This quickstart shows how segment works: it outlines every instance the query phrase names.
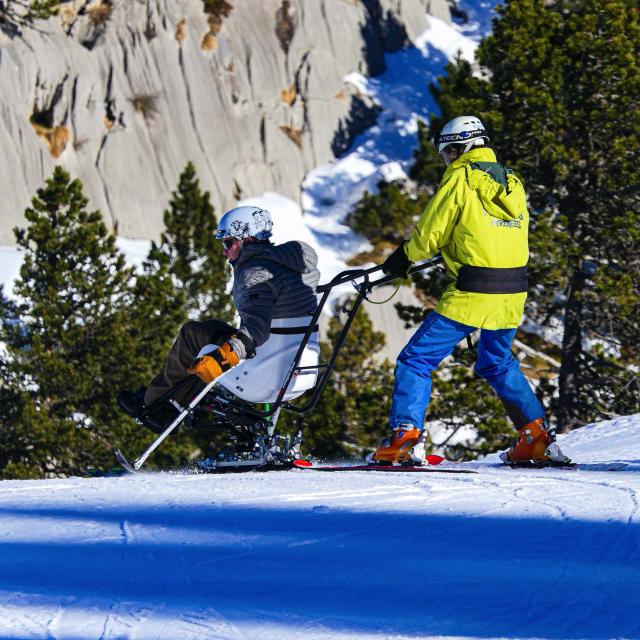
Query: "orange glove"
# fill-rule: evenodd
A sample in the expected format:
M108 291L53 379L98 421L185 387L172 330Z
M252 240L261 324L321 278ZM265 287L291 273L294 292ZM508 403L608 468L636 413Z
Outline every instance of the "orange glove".
M208 384L214 380L223 373L240 363L237 355L233 350L230 344L225 342L214 351L197 359L192 367L186 369L187 373L196 375L204 382Z

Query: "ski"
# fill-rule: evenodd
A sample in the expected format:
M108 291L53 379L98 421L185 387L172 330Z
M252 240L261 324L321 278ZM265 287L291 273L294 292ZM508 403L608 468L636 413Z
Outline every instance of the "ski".
M212 459L208 458L191 464L187 467L176 468L168 470L169 473L189 475L196 474L209 474L240 473L252 471L264 472L269 471L285 471L294 468L305 468L313 466L311 462L302 458L290 460L283 460L260 458L238 459ZM115 456L121 467L115 467L104 473L97 469L92 468L87 471L89 477L119 476L129 474L138 474L146 472L135 467L120 450L115 450Z
M329 472L356 471L377 472L388 473L386 472L407 473L439 473L462 474L478 474L476 470L454 467L418 466L400 465L396 466L390 465L347 465L345 466L326 466L310 467L311 470Z
M577 464L568 460L564 462L557 462L550 460L543 461L535 460L521 460L523 461L503 462L504 466L514 469L531 469L552 468L571 469L575 469L579 466Z
M567 463L535 462L532 461L528 463L505 463L494 465L498 468L505 468L521 470L522 469L552 469L582 471L621 471L631 466L628 462L582 463L571 462Z
M633 467L629 462L618 462L596 463L578 463L577 469L587 471L605 471L610 472L621 471Z
M254 461L246 461L244 464L240 463L217 464L209 466L201 465L197 465L194 473L205 474L213 474L240 473L253 471L258 472L281 471L287 471L296 468L307 468L313 465L306 460L301 459L288 462L263 462L257 463Z
M399 464L385 464L377 462L370 462L366 464L353 464L335 465L313 466L309 463L305 467L313 470L329 472L352 471L404 472L414 473L418 472L425 473L457 473L476 474L476 470L464 468L460 463L449 461L440 455L432 454L425 457L426 465L420 465L407 462ZM294 467L300 468L302 466L294 463Z
M448 473L477 474L479 471L462 467L457 463L450 463L450 465L442 465L438 464L417 465L407 464L392 465L390 464L361 464L357 465L353 464L326 466L312 466L300 467L294 464L294 467L326 472L360 471L373 472L380 472L385 473L389 472L402 473Z
M309 467L311 470L329 472L354 471L407 473L460 473L473 474L482 473L482 468L491 469L503 468L510 470L538 470L547 469L569 471L598 471L611 472L622 471L631 466L627 463L572 463L560 465L547 465L541 464L519 465L495 464L480 464L470 468L463 463L454 463L458 466L445 466L432 465L418 466L410 465L378 465L374 464L352 465L316 466Z

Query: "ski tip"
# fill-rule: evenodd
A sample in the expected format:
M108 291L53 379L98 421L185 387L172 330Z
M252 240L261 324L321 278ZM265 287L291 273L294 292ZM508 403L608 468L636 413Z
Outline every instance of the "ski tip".
M133 474L137 473L137 471L128 460L120 450L115 450L114 453L115 457L118 462L126 472Z
M445 458L442 456L434 454L431 454L424 457L428 465L437 465L445 461Z
M313 466L313 465L310 461L303 459L297 459L292 462L292 466L295 468L309 468Z

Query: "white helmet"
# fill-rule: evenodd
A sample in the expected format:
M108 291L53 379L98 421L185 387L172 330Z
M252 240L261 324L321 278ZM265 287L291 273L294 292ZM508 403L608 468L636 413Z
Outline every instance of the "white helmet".
M480 119L474 116L461 116L450 120L443 128L434 141L440 154L450 144L466 144L465 152L474 146L478 146L484 144L490 140L486 130Z
M267 240L272 234L272 227L273 225L271 215L268 210L254 206L241 206L232 209L225 213L221 219L215 232L215 238L220 239L228 237L233 237L242 240L248 237L254 237L258 240Z

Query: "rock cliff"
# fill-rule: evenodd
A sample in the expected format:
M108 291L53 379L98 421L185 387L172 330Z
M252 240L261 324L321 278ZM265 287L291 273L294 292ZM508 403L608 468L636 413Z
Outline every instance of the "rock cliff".
M17 34L0 33L0 192L3 196L0 223L0 244L13 244L13 226L23 224L23 209L57 162L83 180L92 208L100 208L118 235L156 239L162 227L162 212L187 160L195 162L202 185L209 190L218 212L233 205L236 199L272 190L297 200L302 179L310 168L327 162L347 148L353 136L375 120L376 106L342 80L352 70L373 76L384 71L384 53L406 45L428 27L425 10L448 19L447 0L160 0L74 0L63 3L60 15Z

